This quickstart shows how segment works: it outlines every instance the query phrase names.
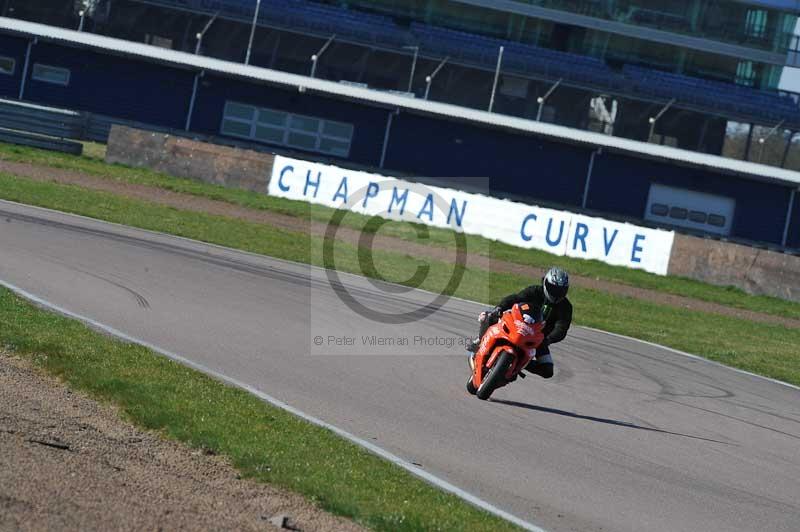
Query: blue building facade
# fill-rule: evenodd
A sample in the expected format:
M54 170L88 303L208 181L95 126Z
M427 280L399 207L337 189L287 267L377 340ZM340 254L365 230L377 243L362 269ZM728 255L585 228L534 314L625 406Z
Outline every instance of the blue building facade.
M5 70L0 74L0 93L3 97L12 98L17 98L19 94L24 66L25 55L28 44L27 39L5 35L0 35L0 55L11 61L5 63L11 67L11 71Z
M353 124L353 138L348 160L367 166L379 166L389 110L348 101L326 98L316 94L301 94L297 90L291 91L285 89L213 75L203 77L198 90L195 110L192 117L192 131L212 136L221 134L221 127L226 103L230 101L335 121L343 123Z
M386 162L387 167L424 176L441 177L488 177L493 194L503 196L522 196L553 204L569 206L580 206L591 152L589 148L555 142L542 137L527 136L497 129L490 129L473 124L435 119L430 117L403 113L394 119Z
M22 89L24 101L106 115L182 131L191 115L191 133L241 140L242 135L251 135L250 143L277 133L282 140L258 142L264 149L288 147L313 159L376 168L418 176L454 178L475 176L489 178L494 194L575 210L585 209L594 213L653 225L680 226L679 219L725 221L709 227L709 234L779 246L800 247L800 201L795 201L787 231L787 213L793 192L793 185L649 158L637 153L616 151L449 117L388 107L372 102L349 100L339 95L298 91L294 88L212 72L201 73L189 66L166 64L152 58L126 56L95 48L82 47L20 35L0 34L0 56L14 61L13 71L0 75L0 96L17 99ZM648 217L648 209L658 212L649 196L655 183L681 192L719 197L736 206L722 216L699 212L696 207L669 206L662 219ZM346 138L347 148L337 156L336 148L326 152L324 146L332 139ZM251 128L231 136L223 125L228 118ZM688 231L704 233L702 224L681 226ZM313 139L317 144L303 150L304 139ZM22 79L29 47L27 75Z
M787 229L787 240L786 245L792 248L800 248L800 198L796 192L793 204L793 208Z
M741 178L732 178L726 175L702 169L678 166L661 162L643 159L636 159L620 154L605 153L596 158L587 207L597 211L610 212L633 218L642 217L651 184L656 183L687 190L726 197L735 200L736 206L731 235L744 240L763 241L777 244L781 243L792 189L785 186Z

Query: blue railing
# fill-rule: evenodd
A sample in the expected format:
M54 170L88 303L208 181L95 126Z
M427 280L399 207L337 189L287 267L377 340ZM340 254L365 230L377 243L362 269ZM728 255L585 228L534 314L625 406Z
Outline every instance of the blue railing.
M408 33L398 28L389 17L368 14L302 0L262 0L259 16L259 22L299 30L303 30L315 33L336 34L345 39L349 38L355 40L379 45L396 47L408 44ZM207 13L219 13L223 16L249 22L253 18L256 4L255 0L140 0L146 3Z
M563 79L582 84L587 84L612 90L622 90L625 86L625 79L597 58L553 50L525 44L486 37L435 26L412 23L411 31L423 49L441 55L448 55L464 62L475 63L488 68L495 67L500 45L505 48L503 65L505 71L514 71L535 76L544 76L554 79Z
M632 82L632 88L637 93L660 99L672 98L701 107L739 115L750 115L768 119L777 123L782 120L795 124L800 123L800 110L794 98L730 83L726 83L659 71L632 65L626 65L622 71Z

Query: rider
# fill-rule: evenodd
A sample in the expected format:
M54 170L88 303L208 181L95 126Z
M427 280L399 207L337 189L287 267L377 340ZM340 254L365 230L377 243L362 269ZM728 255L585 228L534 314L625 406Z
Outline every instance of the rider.
M541 309L542 317L546 322L544 330L545 339L536 351L536 357L524 368L546 379L552 377L554 367L548 345L556 343L564 339L570 326L572 318L572 305L566 297L569 286L569 278L567 272L560 268L554 266L544 275L541 285L532 285L515 294L511 294L500 301L496 307L490 311L482 312L479 319L480 323L480 331L479 336L468 349L473 353L477 351L481 339L489 327L497 322L503 312L509 309L516 303L527 303L537 309Z

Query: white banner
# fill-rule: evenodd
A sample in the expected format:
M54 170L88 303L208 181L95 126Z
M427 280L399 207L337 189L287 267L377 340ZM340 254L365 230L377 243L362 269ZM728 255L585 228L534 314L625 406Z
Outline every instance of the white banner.
M268 189L270 195L324 205L334 208L345 208L353 212L392 219L410 221L438 227L450 228L523 248L535 248L559 255L587 259L595 259L611 264L644 270L666 276L674 235L672 231L654 229L530 205L446 188L423 185L393 178L280 156L276 156Z

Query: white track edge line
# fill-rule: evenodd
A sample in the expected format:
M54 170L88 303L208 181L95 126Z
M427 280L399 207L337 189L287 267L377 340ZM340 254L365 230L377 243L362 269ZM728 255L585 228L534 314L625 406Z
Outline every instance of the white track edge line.
M241 389L276 407L288 412L312 424L330 431L403 469L433 485L463 500L476 507L532 532L546 532L544 529L509 513L441 478L436 476L384 449L320 419L312 416L238 380L215 371L156 345L129 335L102 323L54 304L0 278L0 285L28 300L65 316L78 320L127 342L138 344L193 369L197 370L218 380Z
M311 264L303 263L228 247L185 237L104 220L83 215L66 212L39 206L26 204L8 200L0 199L0 203L5 203L64 216L77 218L96 223L107 224L129 230L138 231L162 237L174 238L197 245L207 246L228 252L239 253L259 259L266 259L296 266L325 271L325 268ZM786 382L736 368L703 357L678 350L664 345L587 326L575 326L579 328L620 338L663 349L682 356L708 363L715 366L725 368L732 371L800 391L800 387ZM450 296L451 299L486 307L486 304L455 296ZM368 279L364 276L349 272L338 271L340 275L348 276L363 279ZM414 289L429 292L427 290Z

